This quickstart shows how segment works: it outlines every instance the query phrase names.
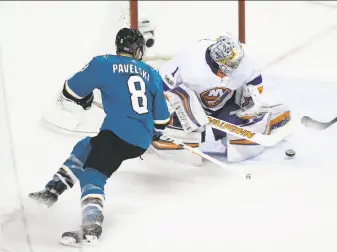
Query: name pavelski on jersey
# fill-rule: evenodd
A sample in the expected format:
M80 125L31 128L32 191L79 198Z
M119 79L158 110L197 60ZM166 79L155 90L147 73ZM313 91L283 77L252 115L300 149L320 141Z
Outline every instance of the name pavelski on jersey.
M205 91L200 94L200 98L204 105L209 108L213 108L217 106L224 101L225 98L232 92L230 89L223 87L214 87L216 88L209 89Z
M117 72L121 74L139 74L145 79L148 81L149 81L150 77L149 73L140 68L135 65L131 64L113 64L113 73L115 73Z

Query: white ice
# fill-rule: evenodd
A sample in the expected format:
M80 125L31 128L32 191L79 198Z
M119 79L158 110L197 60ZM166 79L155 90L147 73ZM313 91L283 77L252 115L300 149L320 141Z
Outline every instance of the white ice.
M226 170L206 162L201 168L161 161L149 155L142 161L138 159L126 161L108 182L104 230L99 246L94 248L86 247L80 251L157 252L224 252L300 252L336 252L337 216L337 164L335 150L337 125L321 132L304 128L299 122L300 116L307 115L323 121L328 121L337 116L337 73L336 69L337 49L337 3L332 1L268 2L251 1L247 3L247 43L254 49L263 69L266 97L273 102L284 102L292 108L293 118L298 124L291 138L254 159L240 164L229 164ZM42 127L40 121L44 108L51 102L64 80L83 67L92 56L113 50L113 27L120 13L116 2L15 2L0 2L0 77L0 251L6 252L28 252L79 251L80 249L64 247L58 243L61 233L77 227L80 222L79 187L65 193L56 206L48 210L29 204L26 194L43 187L67 156L79 138L57 134ZM224 1L174 1L145 1L140 3L141 16L148 17L157 27L156 51L167 55L184 48L197 39L216 36L225 31L237 33L237 3ZM287 148L292 148L298 153L294 159L286 159L284 153ZM252 179L245 179L248 172Z

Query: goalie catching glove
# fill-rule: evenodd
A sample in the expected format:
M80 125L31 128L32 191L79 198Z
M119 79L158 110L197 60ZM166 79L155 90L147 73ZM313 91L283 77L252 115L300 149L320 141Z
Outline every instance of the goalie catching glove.
M94 97L93 92L92 92L83 98L79 99L70 94L67 89L67 83L65 83L63 87L62 94L63 98L69 101L69 100L74 102L78 105L82 106L83 109L86 110L91 108L92 103L94 99Z

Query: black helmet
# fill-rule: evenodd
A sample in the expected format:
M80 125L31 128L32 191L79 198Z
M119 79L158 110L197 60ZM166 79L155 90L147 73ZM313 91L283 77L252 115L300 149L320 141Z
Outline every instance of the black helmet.
M118 53L123 52L129 54L131 54L134 58L138 48L141 52L142 53L141 58L144 56L145 52L145 40L141 32L137 30L135 30L128 28L123 28L117 33L115 42L116 48L116 52Z

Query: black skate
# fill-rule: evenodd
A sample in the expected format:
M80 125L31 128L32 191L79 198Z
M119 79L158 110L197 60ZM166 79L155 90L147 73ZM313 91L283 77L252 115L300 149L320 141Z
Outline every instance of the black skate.
M28 197L38 202L39 203L44 205L49 208L50 207L55 203L56 203L58 199L58 195L50 190L50 188L47 188L41 191L35 192L29 194Z
M60 243L67 246L72 246L77 247L83 245L92 245L96 244L98 240L102 233L102 228L100 224L87 224L89 225L82 226L80 230L74 231L66 232L62 234L62 237Z
M58 172L56 173L51 181L49 181L44 190L36 192L31 193L27 196L30 198L48 207L50 207L57 202L58 198L59 194L60 195L69 187L71 188L73 185L71 178L67 175L65 173L64 169L60 168ZM65 180L59 180L61 176Z
M102 224L104 220L104 217L101 211L94 207L94 208L87 212L88 208L84 210L82 218L82 225L80 229L76 231L72 231L63 233L60 243L67 246L72 246L77 247L83 245L91 245L96 244L102 233Z

